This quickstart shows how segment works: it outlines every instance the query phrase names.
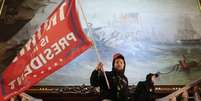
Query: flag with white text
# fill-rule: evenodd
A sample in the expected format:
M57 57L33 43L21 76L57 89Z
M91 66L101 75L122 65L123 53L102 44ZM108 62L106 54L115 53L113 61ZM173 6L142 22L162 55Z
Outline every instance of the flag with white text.
M41 80L62 67L71 61L82 53L86 50L91 47L92 43L85 35L82 29L79 21L79 17L76 10L76 0L64 0L51 14L26 44L20 51L19 53L12 62L2 74L0 78L0 101L8 100L9 98L22 92L28 89L35 84Z

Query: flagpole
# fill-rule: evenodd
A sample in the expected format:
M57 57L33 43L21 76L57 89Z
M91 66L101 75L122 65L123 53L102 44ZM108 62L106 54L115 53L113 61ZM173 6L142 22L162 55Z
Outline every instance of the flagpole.
M93 34L92 24L90 23L88 23L88 21L83 9L81 4L80 1L81 0L78 0L78 3L80 7L82 14L84 18L84 20L87 26L88 30L88 34L90 35L91 33L94 48L96 53L97 59L98 62L102 61L97 47L96 43L94 39ZM105 78L108 89L110 89L110 85L106 74L104 70L104 68L102 68L102 70L104 77Z
M6 0L3 0L1 5L0 12L0 16L1 14L2 13L5 1Z

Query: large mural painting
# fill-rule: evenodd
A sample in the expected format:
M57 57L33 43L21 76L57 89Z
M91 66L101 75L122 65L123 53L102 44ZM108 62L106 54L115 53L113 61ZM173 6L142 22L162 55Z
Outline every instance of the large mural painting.
M101 58L106 70L111 70L112 56L115 53L121 53L125 56L126 62L126 74L128 77L130 86L138 82L145 79L146 74L160 72L161 74L158 83L160 85L183 85L187 83L200 78L201 76L201 15L199 10L196 6L197 1L181 0L135 0L110 0L112 1L104 0L83 0L82 4L89 21L93 24L93 33L88 35L89 37L93 37L98 48ZM97 56L93 47L63 68L39 83L39 85L76 85L89 84L89 80L91 73L95 68L97 61ZM87 34L88 30L83 22L83 27ZM82 21L82 14L80 18Z

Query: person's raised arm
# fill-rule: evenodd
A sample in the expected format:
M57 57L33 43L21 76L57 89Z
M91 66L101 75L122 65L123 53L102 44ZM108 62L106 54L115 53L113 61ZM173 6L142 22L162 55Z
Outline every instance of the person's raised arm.
M100 84L100 76L103 69L103 64L100 62L99 62L96 67L96 68L92 73L90 79L91 86L98 87Z

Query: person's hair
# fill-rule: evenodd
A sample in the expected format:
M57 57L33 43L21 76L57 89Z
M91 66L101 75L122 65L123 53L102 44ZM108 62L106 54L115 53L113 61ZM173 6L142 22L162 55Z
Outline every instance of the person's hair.
M157 74L149 73L146 77L146 81L153 81L151 79L153 76L158 77L160 75L156 73Z

